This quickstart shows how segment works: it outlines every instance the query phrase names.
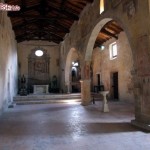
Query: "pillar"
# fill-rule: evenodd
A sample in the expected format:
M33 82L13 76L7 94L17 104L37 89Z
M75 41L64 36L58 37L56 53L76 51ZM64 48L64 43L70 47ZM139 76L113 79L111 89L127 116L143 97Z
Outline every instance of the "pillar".
M82 80L80 81L81 83L81 95L82 103L80 103L84 106L89 105L91 101L91 80Z
M149 42L150 44L150 39L148 35L144 35L140 37L139 36L137 43L137 49L136 53L135 62L136 69L134 73L134 86L135 104L135 120L132 120L131 122L132 124L142 128L150 131L150 66L150 58L149 51L150 47Z
M90 67L91 61L89 60L87 61L85 61L83 66L82 67L82 72L81 77L82 75L82 80L80 81L81 83L81 95L82 103L80 103L84 106L89 105L91 101L91 86L90 71Z
M71 93L70 90L70 82L68 82L66 83L67 89L67 93L70 94Z

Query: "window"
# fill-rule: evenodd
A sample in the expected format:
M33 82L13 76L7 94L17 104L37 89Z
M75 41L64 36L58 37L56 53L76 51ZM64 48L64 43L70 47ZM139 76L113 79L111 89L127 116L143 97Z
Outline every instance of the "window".
M100 0L100 15L104 10L104 0Z
M72 66L75 67L77 67L79 65L78 62L72 62Z
M100 47L100 51L101 49L103 51L105 48L104 44L103 46L102 44Z
M79 81L80 77L80 75L79 62L77 61L73 61L72 64L72 82L74 82Z
M43 51L41 50L36 50L35 53L35 55L39 57L43 55Z
M116 42L111 44L110 45L110 59L114 59L117 58L117 43Z

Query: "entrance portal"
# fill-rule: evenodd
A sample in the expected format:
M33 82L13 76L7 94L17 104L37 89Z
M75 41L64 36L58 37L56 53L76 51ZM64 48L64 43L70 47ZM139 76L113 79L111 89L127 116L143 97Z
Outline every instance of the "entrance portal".
M113 98L114 100L118 100L119 98L118 85L118 72L116 72L112 74L112 85L113 91L112 89L113 93Z

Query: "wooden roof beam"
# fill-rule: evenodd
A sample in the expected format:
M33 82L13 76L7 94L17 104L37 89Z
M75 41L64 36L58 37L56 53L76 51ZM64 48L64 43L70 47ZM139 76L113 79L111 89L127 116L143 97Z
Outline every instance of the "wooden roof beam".
M77 8L78 9L83 9L84 5L85 4L75 5L75 4L68 1L68 4L72 6ZM82 5L82 6L81 7L81 5Z
M92 3L93 3L93 0L86 0L87 2Z
M60 11L62 10L55 7L49 6L50 9L62 14L66 16L71 19L75 20L79 20L79 17L76 15L69 12L65 9L62 11Z
M51 39L54 39L58 41L63 41L63 38L57 37L56 35L51 36L51 35L48 35L49 36L45 35L40 37L38 36L38 33L31 33L31 34L28 34L28 36L25 35L25 34L19 35L19 36L16 36L16 39L18 41L19 39L23 39L23 40L34 40L36 38L36 39L51 40ZM45 37L49 37L49 38L45 38ZM46 36L44 37L44 36ZM44 38L43 37L44 37Z
M105 29L101 29L103 30L99 31L107 35L116 39L118 39L118 35L117 37L116 35L109 32Z
M35 38L30 37L27 39L24 37L18 37L20 38L16 38L17 42L19 43L24 41L27 40L27 41L32 40L37 40L48 41L52 41L58 44L59 44L60 42L62 42L57 39L51 39L47 38L43 39L39 39L38 37L33 37Z
M56 28L60 29L65 32L68 33L69 33L69 29L61 25L56 22L54 25L52 21L51 23L51 19L50 21L45 19L44 20L49 23L47 26L52 26ZM25 28L23 27L30 25L32 23L37 23L42 21L35 19L34 19L30 21L25 21L28 23L24 24L20 24L13 26L13 29L16 30L21 28Z
M31 34L40 33L38 32L43 33L46 35L49 35L54 36L58 38L60 38L60 40L63 40L62 36L56 33L51 32L44 30L32 30L27 32L29 33L27 34Z

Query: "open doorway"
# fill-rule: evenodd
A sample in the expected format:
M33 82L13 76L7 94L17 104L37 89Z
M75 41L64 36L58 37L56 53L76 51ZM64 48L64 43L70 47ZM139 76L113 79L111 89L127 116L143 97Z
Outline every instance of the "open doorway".
M111 73L111 75L112 83L111 81L112 85L111 86L112 90L111 89L112 92L112 99L115 100L119 100L119 96L118 87L118 72L115 72Z
M80 83L81 75L81 71L80 62L79 55L78 51L74 48L71 48L69 52L66 60L65 73L65 83L68 89L68 93L77 93L81 91Z
M72 93L76 93L80 92L80 86L79 82L81 78L81 74L80 76L81 72L80 66L78 61L73 61L72 63L71 74L72 78L71 76L72 80Z

